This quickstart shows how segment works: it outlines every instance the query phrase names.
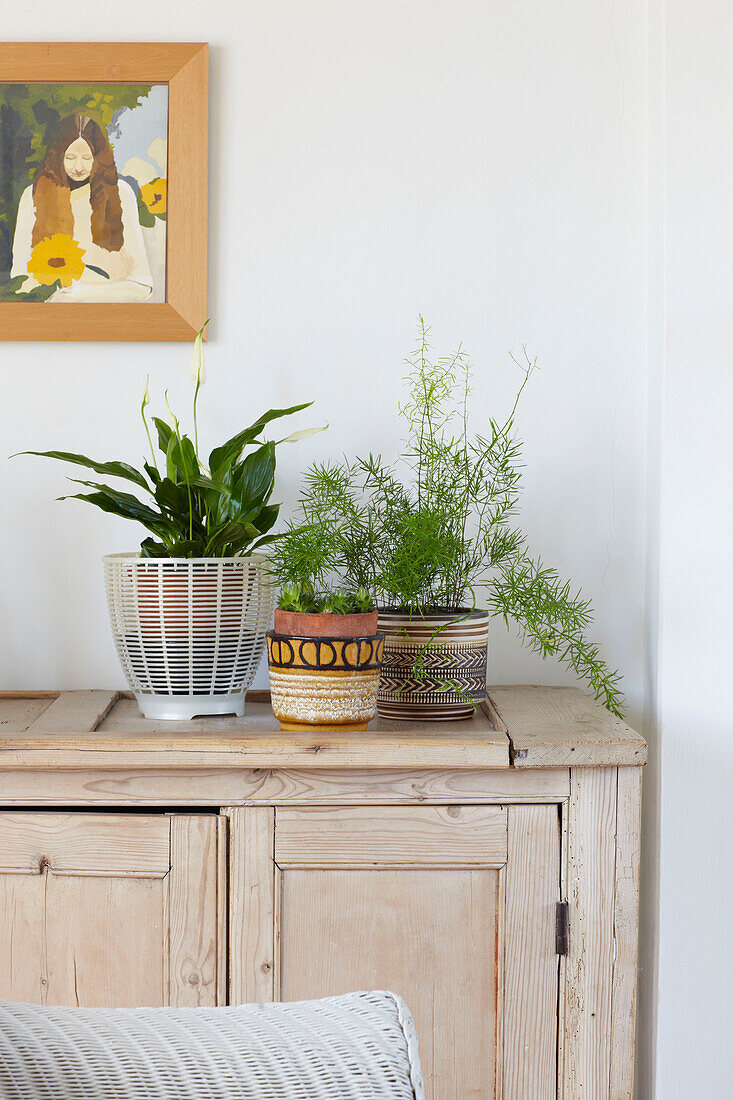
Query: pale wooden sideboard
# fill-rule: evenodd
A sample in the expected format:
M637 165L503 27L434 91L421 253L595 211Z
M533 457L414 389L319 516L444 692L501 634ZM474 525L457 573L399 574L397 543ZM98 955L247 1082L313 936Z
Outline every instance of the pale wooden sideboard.
M641 773L647 750L643 739L575 688L500 687L471 721L431 725L377 720L365 734L280 733L263 696L248 700L246 717L157 724L143 720L133 699L109 691L0 695L0 997L52 1004L109 1005L202 1005L317 997L362 988L390 988L404 996L415 1015L429 1100L628 1100L632 1094L635 1011Z

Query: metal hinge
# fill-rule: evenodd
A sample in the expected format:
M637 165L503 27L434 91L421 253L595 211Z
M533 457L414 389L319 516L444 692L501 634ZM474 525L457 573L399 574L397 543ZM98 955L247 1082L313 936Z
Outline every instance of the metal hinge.
M568 954L569 932L569 909L567 901L563 901L556 904L556 954L560 956L565 956Z

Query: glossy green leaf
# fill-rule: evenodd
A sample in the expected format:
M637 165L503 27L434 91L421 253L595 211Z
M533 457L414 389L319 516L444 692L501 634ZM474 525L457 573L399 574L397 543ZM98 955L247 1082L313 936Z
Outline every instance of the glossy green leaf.
M213 493L229 497L231 494L230 489L225 486L221 481L216 481L209 477L204 473L200 473L190 479L191 486Z
M170 546L167 556L172 557L194 558L204 556L204 549L205 543L203 539L196 539L192 540L181 540Z
M161 508L168 511L177 518L183 520L188 524L189 507L188 494L185 484L181 483L175 483L166 477L160 480L155 490L155 498Z
M283 533L273 534L267 535L255 541L249 549L249 554L264 546L273 544L273 543L282 539L283 537Z
M188 437L184 435L180 439L176 439L171 451L172 460L184 479L190 483L192 478L196 477L199 473L199 468L193 443Z
M261 446L241 463L232 486L231 519L240 519L252 513L257 514L270 495L274 483L275 463L275 444L271 442Z
M177 482L177 467L173 458L173 451L177 444L177 437L172 433L168 442L166 454L166 470L167 478L174 482Z
M151 465L146 461L143 465L152 485L155 486L160 482L161 478L160 474L156 467Z
M75 483L86 486L104 494L112 501L116 502L121 509L126 509L130 518L143 518L165 523L165 517L131 494L113 488L107 485L81 479L68 479Z
M260 533L264 535L267 532L271 530L278 518L280 508L280 504L274 505L265 505L251 521Z
M215 556L223 554L228 546L232 553L237 553L247 546L260 534L253 525L234 522L228 522L223 525L212 534L205 548L205 556Z
M142 539L141 552L146 557L197 556L216 556L246 553L256 542L273 540L268 534L277 520L280 506L268 504L274 486L276 442L263 443L259 435L269 422L305 409L310 403L270 410L248 427L212 452L212 472L201 466L192 439L182 434L172 414L170 421L151 416L157 435L157 444L165 456L165 466L156 464L155 459L143 461L140 470L122 461L98 462L83 455L64 451L26 452L76 464L103 476L124 478L153 497L149 505L130 493L115 490L109 484L80 479L70 479L92 491L60 497L84 500L102 510L142 524L154 536ZM146 390L141 409L146 428L145 408L148 403Z
M168 447L171 439L174 435L171 426L165 421L155 416L151 418L156 427L158 438L159 448L163 454L167 454Z
M141 556L144 558L164 558L169 556L169 551L167 545L152 538L145 538L141 544Z
M120 461L97 462L83 455L61 451L28 451L20 453L25 454L51 458L82 466L105 476L115 476L133 482L143 489L149 492L149 486L143 474L128 464Z
M295 413L310 407L312 402L303 404L284 409L269 410L250 426L234 436L223 445L214 449L210 454L209 465L212 477L220 478L224 470L236 462L246 446L256 440L262 429L272 421Z
M107 487L100 486L97 491L90 494L70 494L58 499L79 499L89 502L104 511L124 518L133 520L140 523L155 534L162 537L171 533L170 523L164 517L150 509L129 494L117 493ZM80 482L80 484L94 485L92 483Z

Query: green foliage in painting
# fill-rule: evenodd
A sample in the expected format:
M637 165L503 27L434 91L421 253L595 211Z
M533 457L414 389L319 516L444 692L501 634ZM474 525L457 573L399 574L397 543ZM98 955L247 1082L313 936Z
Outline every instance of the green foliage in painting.
M12 240L19 201L24 190L32 183L37 170L42 163L46 148L55 127L60 120L78 112L93 118L105 129L114 122L116 113L125 108L135 108L150 91L151 84L17 84L0 84L0 284L6 283L11 264ZM26 300L44 300L36 296Z
M137 197L138 215L141 226L145 228L150 228L154 226L156 217L153 213L151 213L144 201L139 191L138 190Z
M28 279L28 275L20 275L4 283L0 282L0 302L41 302L46 301L60 288L60 282L57 280L51 284L37 286L26 292L22 290L23 285Z

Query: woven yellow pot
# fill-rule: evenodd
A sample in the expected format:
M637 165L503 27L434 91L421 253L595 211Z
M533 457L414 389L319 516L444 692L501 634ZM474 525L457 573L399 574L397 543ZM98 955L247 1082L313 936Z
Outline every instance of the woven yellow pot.
M383 651L383 637L378 635L356 638L314 637L297 637L269 632L267 639L272 708L282 730L303 730L321 727L357 730L364 730L375 715Z

